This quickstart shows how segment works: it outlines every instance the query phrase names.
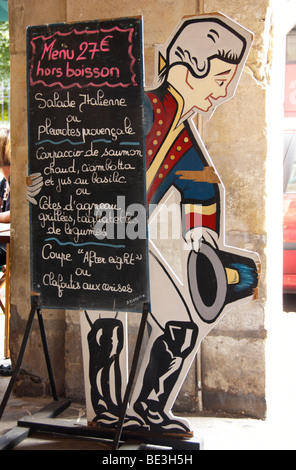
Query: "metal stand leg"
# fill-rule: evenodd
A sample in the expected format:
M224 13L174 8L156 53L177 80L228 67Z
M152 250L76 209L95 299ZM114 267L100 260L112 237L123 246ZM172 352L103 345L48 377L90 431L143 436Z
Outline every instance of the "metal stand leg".
M149 304L145 303L143 307L143 312L140 326L138 334L137 341L134 354L129 380L123 402L118 424L114 438L112 450L117 450L122 432L122 430L129 400L137 368L141 346L142 344L149 311Z
M0 419L1 419L6 406L16 381L20 370L27 345L35 314L37 310L39 325L47 367L53 396L54 400L58 401L52 370L46 339L44 325L42 316L41 311L38 307L38 296L32 296L31 309L25 331L20 351L16 365L12 376L9 383L6 391L2 400L0 407Z
M22 343L20 351L16 365L8 386L1 403L0 408L0 419L1 419L7 403L19 373L22 363L27 344L32 325L34 319L35 313L37 307L38 299L37 297L33 297L32 301L32 305L30 313L26 327Z
M51 387L52 395L53 398L56 402L58 399L54 378L49 354L48 348L45 331L43 319L41 310L37 307L37 313L39 325L41 336L43 347L46 362L49 379Z

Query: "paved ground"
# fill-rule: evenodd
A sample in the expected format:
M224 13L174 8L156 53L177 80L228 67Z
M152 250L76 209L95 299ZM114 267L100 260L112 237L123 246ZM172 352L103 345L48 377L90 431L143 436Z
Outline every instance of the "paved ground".
M190 421L196 439L202 438L205 450L296 450L296 437L293 423L289 422L289 417L284 417L280 420L264 421L249 419L243 419L208 417L187 417ZM13 450L110 450L110 444L103 445L93 441L74 438L67 436L55 436L51 434L38 434L26 439ZM46 398L28 398L18 399L11 395L0 424L0 436L16 426L18 419L35 413L51 401ZM56 419L65 419L78 424L86 425L85 408L83 404L74 403ZM2 397L9 379L0 377L0 397Z

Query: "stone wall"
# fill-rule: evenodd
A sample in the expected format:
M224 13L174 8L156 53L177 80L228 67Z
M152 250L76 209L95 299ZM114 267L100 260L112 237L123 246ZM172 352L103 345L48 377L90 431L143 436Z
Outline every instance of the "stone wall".
M203 403L206 408L258 416L265 416L265 341L266 337L265 324L265 277L266 265L264 249L266 245L266 223L263 199L265 191L265 165L267 152L266 117L266 97L270 56L269 41L272 35L270 19L266 1L252 2L233 2L221 1L219 5L219 10L241 23L254 33L254 42L243 74L234 98L218 108L210 121L204 122L203 135L207 147L225 187L226 195L225 217L226 235L226 244L259 253L262 264L262 276L260 288L260 300L231 311L221 321L204 341L202 347L203 398ZM217 7L217 1L205 0L204 4L205 12Z
M154 44L165 42L174 27L183 16L206 12L221 11L248 28L255 33L255 42L236 94L234 98L216 110L210 122L199 121L199 127L207 147L226 189L226 238L227 244L259 252L262 262L262 280L259 300L245 307L237 308L227 315L204 341L197 361L192 367L176 405L176 409L182 412L197 412L203 408L207 410L241 413L262 418L265 414L265 338L266 260L265 256L266 240L266 165L268 145L266 127L266 102L270 78L269 74L272 61L272 18L269 0L206 0L202 1L184 0L112 0L108 2L97 0L52 0L46 3L35 0L10 0L11 64L11 84L12 174L11 181L12 207L11 312L11 350L13 361L17 358L25 324L30 309L29 252L29 210L26 201L26 190L25 183L27 159L26 74L26 29L27 25L70 21L79 21L127 16L144 15L146 86L151 85L154 72ZM79 322L78 312L49 310L44 312L46 330L59 393L68 395L77 400L83 400L84 393ZM34 325L23 366L27 373L40 377L45 384L47 379L37 325ZM133 344L138 322L137 318L130 318L130 337ZM196 386L201 379L202 389L202 403Z

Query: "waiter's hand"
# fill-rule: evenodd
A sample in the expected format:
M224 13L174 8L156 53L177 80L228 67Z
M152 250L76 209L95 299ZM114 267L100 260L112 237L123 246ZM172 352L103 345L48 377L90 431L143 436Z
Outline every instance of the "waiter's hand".
M41 190L43 186L43 177L41 173L34 173L26 178L27 188L27 201L35 205L37 205L37 201L34 196L37 196Z
M205 242L212 246L216 249L218 248L218 234L214 231L210 229L202 227L197 227L187 232L185 238L186 241L190 247L190 249L198 253L200 249L202 243Z

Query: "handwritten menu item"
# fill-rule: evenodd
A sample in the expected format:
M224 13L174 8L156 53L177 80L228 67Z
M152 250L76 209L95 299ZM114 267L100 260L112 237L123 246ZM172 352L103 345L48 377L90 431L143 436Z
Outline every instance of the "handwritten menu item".
M140 18L123 18L123 19L82 23L33 26L27 29L27 57L29 152L29 187L31 247L31 291L39 293L41 306L49 308L87 309L104 309L142 312L144 302L148 301L148 273L145 200L145 152L142 123L143 101L142 22Z

